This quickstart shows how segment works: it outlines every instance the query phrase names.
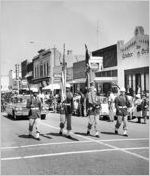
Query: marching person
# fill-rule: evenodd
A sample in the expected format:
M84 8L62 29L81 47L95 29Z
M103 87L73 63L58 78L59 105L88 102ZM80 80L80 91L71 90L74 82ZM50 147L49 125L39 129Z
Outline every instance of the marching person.
M115 127L115 134L118 134L118 130L122 123L123 121L123 130L124 130L123 134L124 136L128 136L127 131L127 122L128 112L128 108L132 106L131 105L126 95L125 94L125 88L121 88L120 91L120 95L115 98L115 105L116 109L117 121Z
M87 104L88 122L87 131L87 135L90 135L90 132L92 128L93 125L94 127L95 133L95 137L99 137L98 138L100 137L98 126L99 117L100 109L100 102L99 100L99 104L97 100L96 90L94 84L94 82L91 82L90 84L90 88L88 93L87 96Z
M67 122L67 137L70 138L71 138L70 133L70 132L72 129L71 118L73 110L73 95L70 90L70 87L66 87L66 99L62 102L60 112L60 130L59 134L61 135L63 134L63 130L66 122Z
M41 117L41 102L36 92L33 92L33 94L27 102L27 108L29 108L29 137L32 137L32 133L34 125L35 125L36 131L36 137L34 137L38 140L40 140L39 135L40 135L39 126L40 121Z

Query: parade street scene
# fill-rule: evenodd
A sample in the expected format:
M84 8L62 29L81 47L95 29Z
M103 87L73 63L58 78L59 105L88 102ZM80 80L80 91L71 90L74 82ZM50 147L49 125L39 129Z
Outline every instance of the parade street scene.
M17 1L13 0L11 1L1 1L1 19L2 23L1 42L1 143L1 175L149 175L149 1L75 1Z

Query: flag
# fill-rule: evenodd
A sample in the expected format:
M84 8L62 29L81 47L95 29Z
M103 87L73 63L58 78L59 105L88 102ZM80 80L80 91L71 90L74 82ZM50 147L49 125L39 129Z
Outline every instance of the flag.
M61 83L62 87L62 90L61 88L62 92L62 101L65 99L66 95L66 68L65 55L65 43L64 46L64 50L63 57L62 68L61 81L62 85Z
M85 74L86 72L86 80L85 85L88 89L89 86L89 82L88 79L90 71L89 61L90 57L87 46L85 43L85 51L86 49L85 58L86 70Z

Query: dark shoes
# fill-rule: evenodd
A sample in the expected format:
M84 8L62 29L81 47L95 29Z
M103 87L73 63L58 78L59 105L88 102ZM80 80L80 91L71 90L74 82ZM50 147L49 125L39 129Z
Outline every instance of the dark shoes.
M95 135L95 137L100 138L100 136L99 135Z
M39 141L42 139L38 138L34 138Z
M28 138L32 138L32 135L30 134L29 133Z
M90 131L87 131L87 135L90 135Z
M62 135L62 131L61 132L60 130L59 135Z
M118 130L115 130L115 134L118 134Z
M67 137L67 138L71 139L72 138L69 134Z

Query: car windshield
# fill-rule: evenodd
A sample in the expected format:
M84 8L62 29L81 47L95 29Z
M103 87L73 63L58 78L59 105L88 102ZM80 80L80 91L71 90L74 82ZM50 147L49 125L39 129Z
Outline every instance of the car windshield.
M23 95L17 95L19 96L15 96L11 98L11 102L14 103L26 103L28 98L29 98L29 96Z

